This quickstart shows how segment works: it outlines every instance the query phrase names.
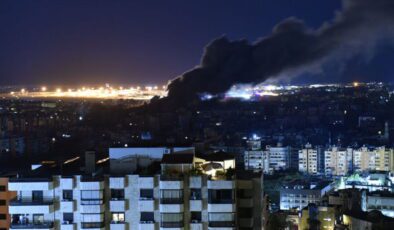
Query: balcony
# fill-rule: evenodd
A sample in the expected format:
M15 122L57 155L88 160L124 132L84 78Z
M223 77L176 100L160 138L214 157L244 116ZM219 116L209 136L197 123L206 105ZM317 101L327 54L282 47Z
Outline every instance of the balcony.
M81 229L94 230L104 230L105 228L105 223L103 222L82 222L81 225Z
M99 180L93 180L81 179L80 185L80 189L83 190L103 190L104 188L104 182Z
M155 226L156 224L152 221L143 221L139 223L139 230L155 230Z
M160 229L171 230L183 230L184 224L183 222L161 222L160 225Z
M141 189L153 189L154 187L154 177L142 177L142 176L138 178L138 182L140 190Z
M217 213L225 213L236 212L236 205L233 203L208 203L208 212Z
M203 224L201 223L195 222L197 223L190 223L190 230L203 230L204 228L203 229Z
M105 209L103 204L84 204L80 205L80 212L83 213L102 213L106 210Z
M161 213L178 213L183 212L184 208L183 202L184 202L183 198L161 198L160 201L160 206L159 208Z
M235 187L235 181L233 180L209 180L207 184L208 189L234 189Z
M54 208L53 201L35 201L15 200L11 200L9 204L9 213L12 214L28 213L35 214L48 214L53 212Z
M154 199L150 199L146 198L148 199L140 199L138 203L140 213L141 212L153 212L155 209L155 201Z
M8 190L11 191L34 191L32 190L45 191L52 190L54 187L52 178L10 178L8 184Z
M118 223L111 223L110 226L110 230L124 230L126 229L126 225L128 225L124 222L120 222Z
M210 221L208 225L209 228L207 229L212 230L232 230L236 229L235 222L236 221Z
M109 183L110 189L124 189L126 186L126 178L124 177L110 177L109 179Z
M28 230L39 229L50 230L54 230L54 226L53 222L42 222L44 223L40 223L34 224L35 223L29 224L16 224L12 223L10 227L10 229L21 229Z
M183 189L183 177L177 176L173 176L161 175L160 177L160 181L159 186L160 184L160 189Z
M127 204L126 200L110 200L110 211L113 212L124 212L127 208L126 206Z
M76 230L77 228L76 224L74 223L62 223L60 227L61 230Z
M160 208L159 206L160 212L165 213L179 213L184 211L184 205L182 204L160 204Z
M202 211L203 207L202 200L191 200L189 201L190 211L198 211L196 212Z
M74 212L75 210L75 206L76 208L75 201L71 200L62 200L60 203L60 208L61 212L67 212L65 213Z

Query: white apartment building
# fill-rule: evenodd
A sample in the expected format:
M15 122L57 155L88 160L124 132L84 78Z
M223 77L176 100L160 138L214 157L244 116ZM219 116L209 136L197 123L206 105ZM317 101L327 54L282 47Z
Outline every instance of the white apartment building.
M325 173L328 175L338 176L342 176L347 175L350 170L352 170L353 149L349 148L345 149L334 146L326 150L324 156Z
M334 188L331 181L325 181L313 182L307 181L297 180L284 185L282 187L280 190L280 210L287 210L294 209L301 210L306 207L311 203L318 205L322 205L324 195L325 195Z
M244 157L245 169L248 170L258 171L262 171L265 173L269 173L270 170L269 165L269 157L268 159L267 151L259 150L246 150L244 153Z
M210 230L263 229L263 192L262 175L237 173L230 175L233 164L228 159L211 161L205 161L196 157L192 154L164 154L161 164L162 172L150 174L127 173L98 176L89 176L74 174L68 176L54 174L48 178L38 177L36 173L17 178L11 178L9 182L9 190L17 192L17 199L10 203L9 210L12 220L11 229L47 229L74 230L78 229L101 230L107 229L120 230L132 229L147 230ZM212 166L218 172L215 176L193 172L195 165L212 170Z
M284 147L280 144L276 145L278 146L266 146L267 155L268 155L269 166L270 170L281 170L288 169L290 165L290 159L291 147L288 146Z
M312 148L311 144L307 144L304 149L299 150L298 154L299 160L299 171L303 173L310 174L317 174L318 172L318 151L316 148Z

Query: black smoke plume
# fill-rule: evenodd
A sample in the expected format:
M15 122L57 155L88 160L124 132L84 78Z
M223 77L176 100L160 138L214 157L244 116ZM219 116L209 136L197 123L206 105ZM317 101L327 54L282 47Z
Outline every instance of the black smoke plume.
M383 39L389 40L394 38L394 0L343 0L343 9L337 13L333 21L327 22L317 29L310 29L302 21L295 18L286 19L275 26L271 35L263 38L253 44L249 44L246 40L236 41L230 41L225 37L218 38L206 46L200 65L171 81L168 85L168 98L179 101L189 100L202 93L216 94L226 92L232 85L245 83L256 84L261 83L270 78L281 77L293 77L301 73L317 71L323 63L334 59L343 62L356 55L373 55L375 45Z

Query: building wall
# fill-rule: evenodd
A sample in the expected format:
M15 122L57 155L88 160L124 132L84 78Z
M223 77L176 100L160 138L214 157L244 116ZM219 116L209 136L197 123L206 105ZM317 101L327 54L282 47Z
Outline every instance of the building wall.
M52 200L52 207L44 205L40 210L30 206L16 206L11 208L13 214L25 214L31 217L33 213L44 212L44 221L54 222L54 229L83 229L83 223L103 223L94 229L134 229L159 229L163 216L172 213L180 213L183 218L183 227L175 227L169 229L188 229L195 230L220 229L224 230L245 227L261 230L264 222L262 213L263 203L263 193L262 178L250 178L242 180L220 180L210 181L206 176L192 177L185 176L181 179L160 180L160 175L146 177L137 175L126 175L115 177L106 176L104 179L86 180L80 176L75 176L68 178L63 178L55 175L52 182L53 186L49 185L45 186L43 192L45 200ZM37 182L27 180L11 182L13 189L18 190L20 199L26 201L31 200L32 188L38 190ZM209 197L210 191L221 191L228 190L232 192L233 196L232 200L224 203L212 203ZM182 203L165 203L161 197L162 191L179 191L183 193ZM223 226L208 228L210 224L210 216L214 216L216 220L227 220L230 216L234 216L234 226L223 227ZM124 191L124 197L120 199L111 197L111 191ZM192 199L191 193L196 189L201 191L201 199ZM63 194L64 190L71 190L73 196L71 200L64 199ZM192 212L201 212L201 221L192 221ZM140 193L148 190L153 191L153 198L142 197ZM153 213L153 221L142 220L142 213L146 217L146 213ZM119 217L118 212L126 221L115 222L114 215ZM65 216L72 215L74 221L66 222ZM242 190L245 196L238 198L238 190ZM250 216L238 215L239 212L250 213ZM94 194L98 194L99 200ZM225 223L219 221L219 225Z
M1 202L5 202L5 204L4 205L0 205L0 217L1 215L0 222L0 229L2 230L9 229L10 219L10 217L8 213L8 207L9 201L15 198L16 194L16 192L14 192L8 191L8 178L0 178L0 198Z

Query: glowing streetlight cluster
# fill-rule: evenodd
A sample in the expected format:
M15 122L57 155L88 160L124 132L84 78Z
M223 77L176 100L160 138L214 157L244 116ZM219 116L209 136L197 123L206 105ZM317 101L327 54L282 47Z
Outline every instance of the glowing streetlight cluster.
M61 87L51 89L45 86L43 86L38 89L34 89L30 91L24 88L23 88L18 91L14 91L10 92L10 95L16 97L48 98L78 98L101 99L126 99L145 100L149 100L155 96L163 97L167 95L166 86L158 87L160 86L147 86L143 87L139 86L131 87L127 87L121 86L117 87L113 87L108 84L104 86L98 87L91 87L69 88L65 89Z

